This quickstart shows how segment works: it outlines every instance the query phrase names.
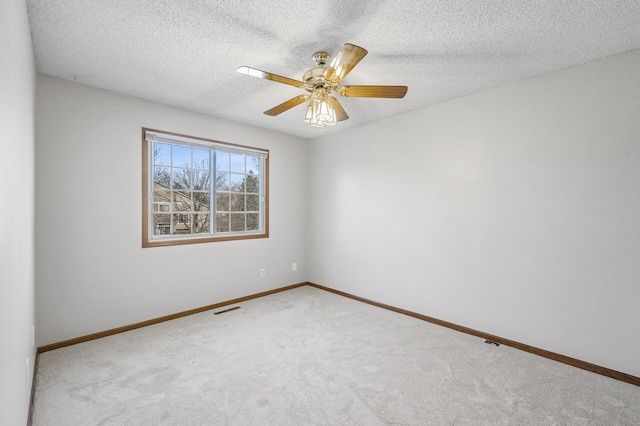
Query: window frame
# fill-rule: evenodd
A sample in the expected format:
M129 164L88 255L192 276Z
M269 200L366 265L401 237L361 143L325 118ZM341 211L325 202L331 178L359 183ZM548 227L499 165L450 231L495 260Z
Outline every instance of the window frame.
M142 248L152 247L239 240L269 238L269 150L265 149L219 141L142 127ZM201 235L196 234L163 236L155 235L155 229L151 229L153 225L153 187L154 181L151 175L153 168L153 162L151 149L152 143L147 136L148 134L161 136L166 139L173 139L176 144L184 143L191 144L213 150L218 146L223 152L227 148L230 152L237 151L249 156L253 153L259 153L263 155L260 185L260 194L263 199L258 201L262 208L261 214L263 230L217 233L214 226L210 233ZM215 183L211 182L210 196L215 197ZM217 211L210 211L210 215L216 215Z

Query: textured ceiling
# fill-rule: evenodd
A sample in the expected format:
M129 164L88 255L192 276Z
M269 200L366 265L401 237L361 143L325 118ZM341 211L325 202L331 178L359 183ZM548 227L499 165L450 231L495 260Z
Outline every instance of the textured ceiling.
M539 0L535 1L421 0L298 1L198 0L27 0L37 68L39 73L257 126L308 138L320 135L320 130L303 123L305 108L303 104L273 118L262 112L306 91L301 89L236 73L237 66L245 65L300 80L305 71L315 66L311 56L318 50L335 55L346 41L366 48L370 52L344 80L343 84L407 85L409 89L405 99L339 98L351 118L323 131L329 133L556 70L640 48L640 0Z

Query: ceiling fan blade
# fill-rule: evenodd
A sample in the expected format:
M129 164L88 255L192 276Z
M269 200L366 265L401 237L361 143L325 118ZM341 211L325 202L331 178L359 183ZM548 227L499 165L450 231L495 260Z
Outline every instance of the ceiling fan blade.
M338 100L338 99L332 96L329 96L330 103L336 114L336 118L337 122L338 122L349 119L349 117Z
M371 85L363 86L344 86L339 88L338 93L343 96L350 97L388 98L403 98L407 92L408 88L407 86L379 86Z
M246 66L242 66L237 69L237 72L251 76L290 85L295 87L304 88L304 83L301 81L281 76Z
M264 112L264 114L271 116L275 116L280 114L298 105L307 101L311 97L308 95L300 95L293 98Z
M325 80L335 84L339 83L360 61L368 52L367 50L358 46L352 44L346 43L343 48L332 60L325 72L324 77Z

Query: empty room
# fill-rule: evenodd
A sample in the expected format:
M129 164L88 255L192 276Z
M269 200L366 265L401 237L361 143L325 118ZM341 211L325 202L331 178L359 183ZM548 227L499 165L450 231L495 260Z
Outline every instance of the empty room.
M0 425L498 425L640 425L640 4L636 1L350 1L2 0L0 14Z

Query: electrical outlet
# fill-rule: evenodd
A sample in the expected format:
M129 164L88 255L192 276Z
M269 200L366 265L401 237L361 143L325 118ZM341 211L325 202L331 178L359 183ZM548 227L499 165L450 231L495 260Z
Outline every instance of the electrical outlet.
M260 268L260 277L263 278L266 276L266 271L263 267L261 270Z
M295 263L292 263L292 271L297 271L297 262L293 262Z

